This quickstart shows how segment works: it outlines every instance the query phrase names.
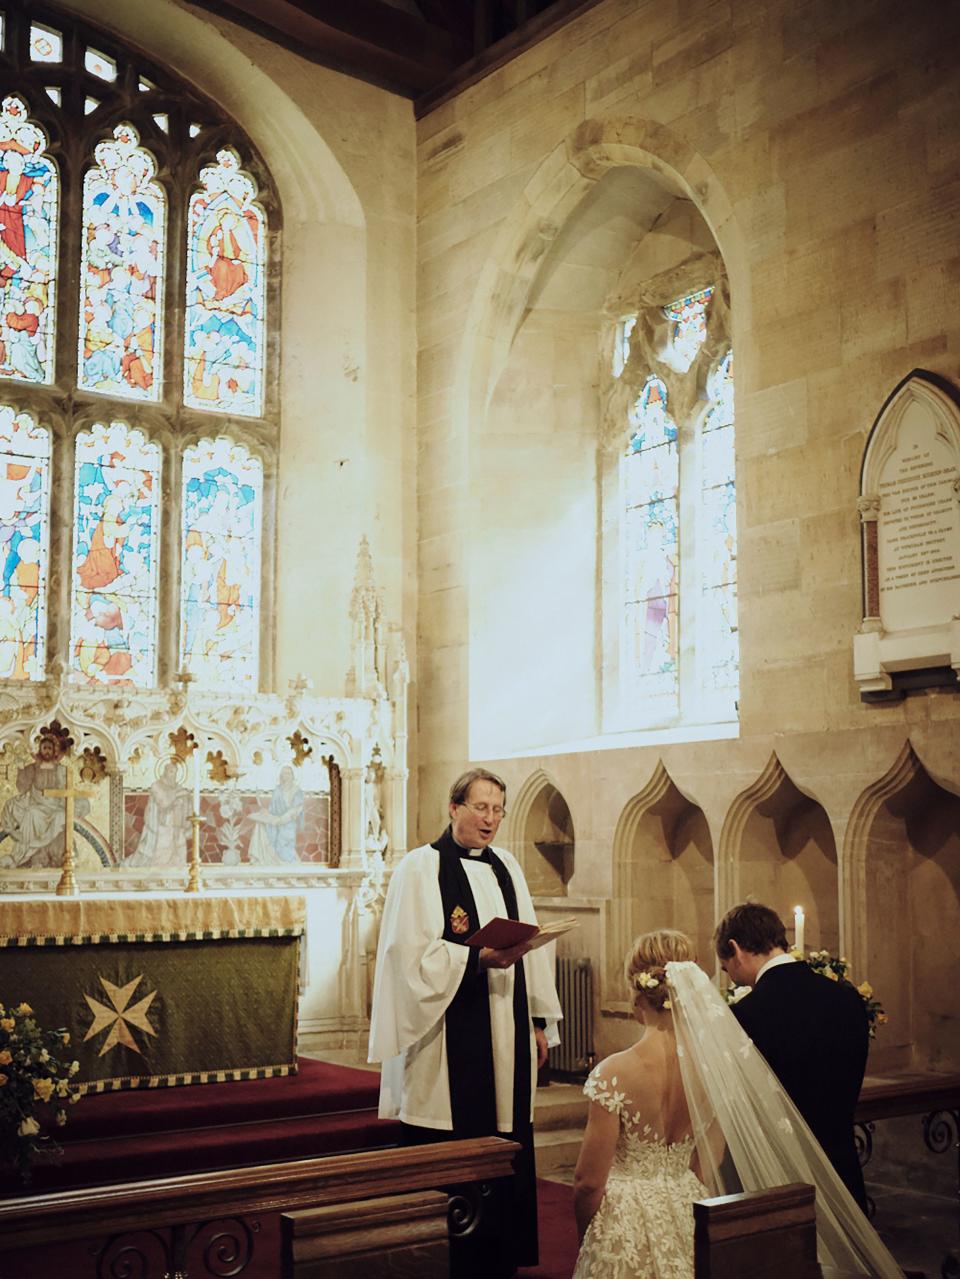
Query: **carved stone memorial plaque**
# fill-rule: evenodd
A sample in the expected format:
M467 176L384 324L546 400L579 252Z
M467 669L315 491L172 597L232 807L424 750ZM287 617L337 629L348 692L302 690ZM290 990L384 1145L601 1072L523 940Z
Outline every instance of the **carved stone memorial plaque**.
M864 617L854 643L855 676L866 701L901 692L908 686L954 683L960 664L960 394L942 380L917 370L892 393L875 423L865 452L859 506L863 533Z

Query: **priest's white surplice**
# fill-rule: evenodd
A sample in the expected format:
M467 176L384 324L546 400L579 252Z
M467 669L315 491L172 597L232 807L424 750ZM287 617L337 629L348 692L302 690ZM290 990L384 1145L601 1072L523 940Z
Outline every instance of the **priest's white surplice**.
M371 1023L369 1061L382 1063L379 1116L427 1128L452 1129L444 1015L461 984L471 951L467 946L442 940L445 923L438 877L439 852L427 844L404 855L393 875L386 898L378 948ZM509 1132L513 1126L514 1045L513 998L514 969L487 969L498 1131ZM524 962L529 1015L546 1020L547 1043L553 1046L559 1043L557 1024L562 1016L554 982L554 945L549 944L525 955ZM478 913L471 930L508 913L492 866L466 857L463 862ZM537 922L521 867L509 851L492 848L508 870L515 887L520 920ZM537 1070L535 1040L531 1026L530 1039L531 1119Z

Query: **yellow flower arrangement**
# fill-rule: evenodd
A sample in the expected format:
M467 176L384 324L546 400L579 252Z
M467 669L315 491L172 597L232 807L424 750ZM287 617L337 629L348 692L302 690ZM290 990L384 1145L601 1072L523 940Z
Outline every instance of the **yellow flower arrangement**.
M36 1158L59 1154L60 1148L44 1130L44 1126L64 1126L67 1116L65 1105L78 1101L79 1093L71 1081L79 1069L79 1063L69 1061L61 1054L70 1039L64 1030L44 1030L38 1025L30 1005L24 1002L6 1009L0 1008L7 1015L0 1017L0 1064L5 1068L0 1074L0 1168L18 1170L26 1181L29 1177L30 1165Z
M817 973L834 982L849 981L849 963L846 957L834 957L827 950L811 951L805 954L793 947L789 953L797 960L804 962ZM874 989L869 981L863 980L856 988L863 1001L868 1021L868 1031L871 1038L875 1037L877 1027L886 1024L888 1019L880 1003L875 997ZM727 1003L732 1004L750 993L750 987L728 987L725 993Z

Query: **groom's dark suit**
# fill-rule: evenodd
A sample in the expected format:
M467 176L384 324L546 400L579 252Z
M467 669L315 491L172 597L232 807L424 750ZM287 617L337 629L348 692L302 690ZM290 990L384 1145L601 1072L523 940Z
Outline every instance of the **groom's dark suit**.
M854 1112L865 1071L869 1039L867 1018L862 999L849 983L832 981L812 971L804 962L777 964L762 975L752 991L733 1006L735 1016L782 1083L851 1194L865 1210L866 1200L863 1179L853 1139Z

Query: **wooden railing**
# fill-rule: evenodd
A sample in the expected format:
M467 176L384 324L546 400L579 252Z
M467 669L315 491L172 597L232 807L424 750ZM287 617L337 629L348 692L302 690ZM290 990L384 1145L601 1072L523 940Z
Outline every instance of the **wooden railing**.
M144 1279L202 1279L210 1273L199 1260L188 1263L191 1242L212 1222L238 1252L233 1274L241 1275L250 1263L258 1235L245 1224L252 1218L378 1199L456 1184L473 1208L458 1217L475 1233L484 1214L500 1201L482 1188L510 1174L517 1145L495 1137L315 1158L277 1164L13 1198L0 1201L0 1279L38 1279L44 1272L30 1264L28 1250L82 1240L92 1268L70 1274L69 1279L111 1276L119 1253L140 1259L134 1272ZM372 1253L366 1271L373 1277L379 1272ZM272 1274L281 1275L281 1258L277 1256ZM395 1242L384 1236L379 1240L386 1250ZM451 1214L451 1238L456 1234L456 1222ZM137 1240L149 1235L149 1248ZM496 1222L485 1224L496 1233Z

